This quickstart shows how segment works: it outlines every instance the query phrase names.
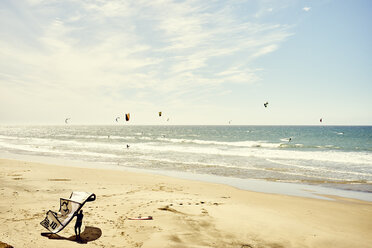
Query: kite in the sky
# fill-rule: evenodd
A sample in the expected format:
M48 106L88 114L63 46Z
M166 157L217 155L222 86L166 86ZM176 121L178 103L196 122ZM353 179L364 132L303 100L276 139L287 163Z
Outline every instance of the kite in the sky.
M322 118L320 118L320 122L322 123Z
M70 222L73 218L80 210L86 202L94 201L96 199L96 195L92 193L84 192L79 192L73 191L69 199L60 198L60 208L58 213L50 210L46 213L46 217L40 224L44 227L51 233L57 233L64 229Z
M267 107L269 103L267 102L265 102L264 105L265 109Z
M115 120L116 120L117 123L118 121L120 118L121 117L117 117Z
M126 121L129 121L130 117L130 113L126 113L128 114L125 114Z
M71 118L66 118L65 121L66 124L68 124L68 122L70 119Z
M162 112L159 112L159 117L163 116L162 115Z

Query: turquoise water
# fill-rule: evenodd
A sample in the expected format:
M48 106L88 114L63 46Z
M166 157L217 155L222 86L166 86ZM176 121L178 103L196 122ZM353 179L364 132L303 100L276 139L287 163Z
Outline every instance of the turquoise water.
M368 192L372 192L372 126L366 126L126 126L122 125L102 126L80 126L67 125L63 126L0 126L0 150L14 154L33 155L99 163L118 166L159 171L185 172L197 174L203 174L245 179L259 179L263 180L317 185Z

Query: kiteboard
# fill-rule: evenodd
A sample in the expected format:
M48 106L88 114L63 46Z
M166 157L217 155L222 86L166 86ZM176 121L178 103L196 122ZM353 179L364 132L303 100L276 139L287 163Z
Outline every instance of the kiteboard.
M153 219L152 216L143 217L139 216L140 217L131 217L127 219L129 220L152 220Z
M71 194L69 199L60 198L60 208L58 212L56 212L49 210L46 214L45 218L40 224L44 227L51 233L55 234L59 232L64 229L85 204L87 202L95 201L96 195L92 193L86 192L81 192L75 191L71 193Z

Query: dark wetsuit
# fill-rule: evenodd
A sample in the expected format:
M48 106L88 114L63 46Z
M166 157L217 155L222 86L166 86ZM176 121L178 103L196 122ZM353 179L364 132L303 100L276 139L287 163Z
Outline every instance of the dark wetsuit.
M83 215L82 211L76 215L77 217L75 227L75 231L76 237L80 239L81 227L82 223Z

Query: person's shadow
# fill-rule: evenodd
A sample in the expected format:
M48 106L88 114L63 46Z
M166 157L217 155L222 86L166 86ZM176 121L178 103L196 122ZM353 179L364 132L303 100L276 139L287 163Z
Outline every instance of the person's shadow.
M86 244L87 243L98 239L101 237L102 233L101 229L96 227L87 226L86 225L84 230L80 235L80 239L76 239L76 235L75 235L68 237L64 237L57 234L49 233L41 233L41 235L49 238L49 239L68 240L75 242Z

